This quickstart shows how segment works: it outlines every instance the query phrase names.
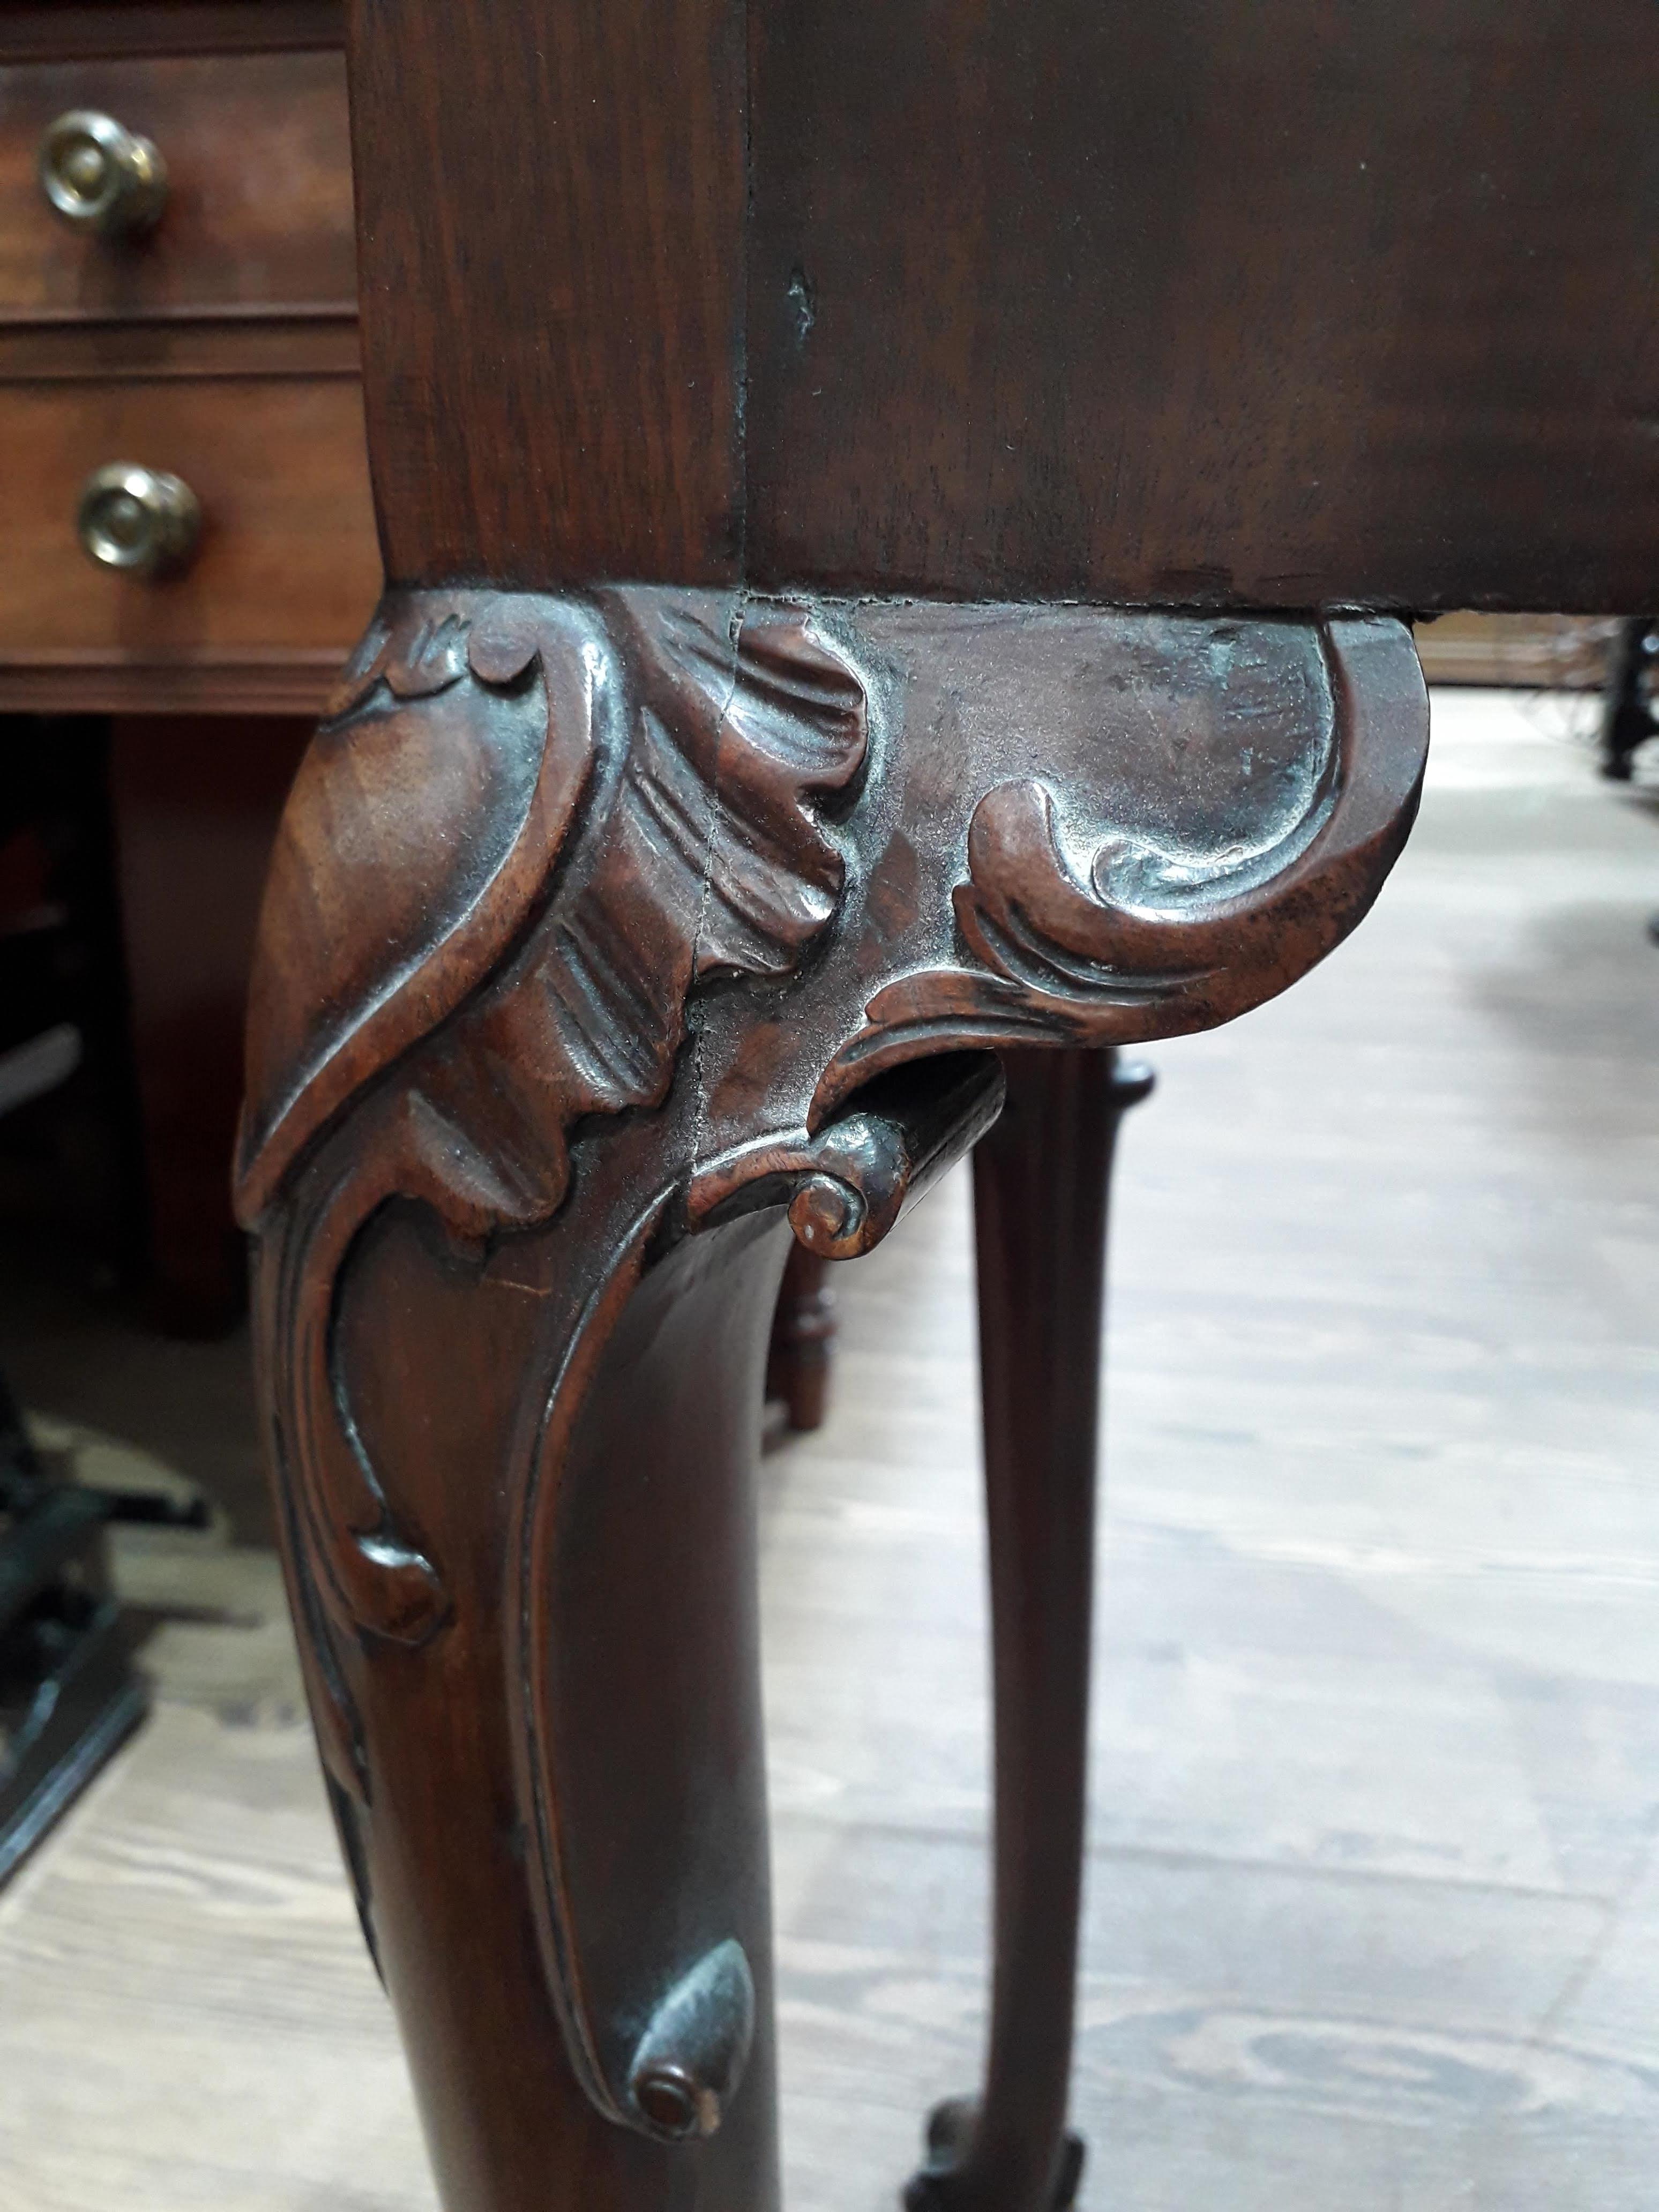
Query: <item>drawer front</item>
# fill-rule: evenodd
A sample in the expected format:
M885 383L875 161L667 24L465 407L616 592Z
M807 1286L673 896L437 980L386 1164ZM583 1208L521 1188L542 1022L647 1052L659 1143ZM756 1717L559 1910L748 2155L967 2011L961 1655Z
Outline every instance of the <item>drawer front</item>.
M343 57L330 52L128 58L0 66L0 321L77 321L295 312L353 314L356 304L351 181ZM153 143L167 167L166 203L153 230L134 238L86 233L52 211L37 176L37 154L48 125L69 110L95 110Z
M239 379L155 384L0 386L0 449L7 457L7 495L0 521L0 663L10 667L214 665L287 653L337 660L360 636L380 588L380 568L369 491L360 389L353 380ZM152 578L99 567L82 547L76 524L81 489L93 471L118 461L179 477L199 501L203 525L194 556L179 574Z

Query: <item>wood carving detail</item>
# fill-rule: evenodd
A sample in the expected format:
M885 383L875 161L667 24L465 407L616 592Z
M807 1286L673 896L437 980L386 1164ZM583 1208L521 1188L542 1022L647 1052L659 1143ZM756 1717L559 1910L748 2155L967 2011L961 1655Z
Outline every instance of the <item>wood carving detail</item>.
M347 1105L361 1098L366 1125L349 1158L319 1159L284 1231L276 1294L286 1374L276 1381L309 1556L343 1623L415 1644L441 1626L447 1604L439 1571L393 1516L361 1441L331 1346L335 1288L362 1228L392 1198L424 1200L463 1244L550 1218L569 1186L567 1131L576 1120L661 1103L685 1032L685 1001L699 982L785 974L832 915L844 865L813 809L855 784L866 750L862 691L797 613L775 609L740 623L724 600L619 591L585 604L457 592L390 602L341 683L290 804L269 884L257 973L238 1203L251 1224ZM362 1788L362 1755L341 1718L332 1771L349 1790ZM587 836L567 855L568 832L584 813Z
M1153 838L1107 825L1085 850L1067 823L1066 795L1041 776L998 782L977 801L969 826L967 879L954 885L951 904L961 947L972 959L901 975L871 997L860 1031L842 1048L819 1089L820 1115L856 1082L916 1050L1018 1042L1123 1043L1214 1026L1283 990L1336 945L1363 916L1406 839L1414 815L1427 731L1419 672L1400 652L1399 625L1375 617L1326 620L1316 633L1330 692L1330 731L1304 803L1270 838L1196 855L1164 848Z
M684 1005L694 984L725 975L784 975L832 915L845 864L812 811L856 784L866 748L864 698L855 678L787 609L742 620L720 599L618 590L584 604L481 594L424 594L392 603L345 675L307 770L295 797L274 863L261 941L283 953L255 974L249 1109L239 1174L243 1212L257 1218L306 1143L393 1061L489 984L410 1084L408 1152L445 1218L463 1237L526 1224L556 1211L568 1180L564 1132L581 1115L660 1103L684 1029ZM609 770L609 787L589 806L588 868L544 915L577 805ZM387 907L401 902L392 963L349 964L388 948ZM461 755L468 788L453 769L434 793L433 765ZM477 851L484 865L476 885L460 864ZM368 739L368 763L334 757Z
M365 1711L399 1668L485 1666L512 1744L514 1850L567 2058L588 2100L610 2119L664 2141L712 2130L738 2088L761 1984L714 1901L617 1897L607 1838L633 1832L626 1775L582 1727L580 1683L597 1668L656 1707L621 1715L685 1766L684 1805L705 1809L723 1753L720 1711L642 1661L651 1627L581 1595L594 1559L672 1572L678 1528L587 1509L611 1447L589 1421L613 1340L646 1372L673 1312L643 1314L652 1285L725 1267L753 1301L758 1213L785 1212L801 1242L833 1257L864 1251L994 1117L1002 1092L989 1051L1005 1042L1118 1043L1218 1023L1283 988L1352 928L1404 840L1421 770L1426 720L1408 633L1394 622L1258 623L1079 610L803 607L621 586L569 599L456 591L390 599L341 686L292 799L262 923L238 1201L258 1238L268 1403L311 1696L367 1918L374 1853L369 1799L388 1751ZM399 1358L397 1313L348 1328L351 1301L399 1208L441 1224L425 1275L471 1286L482 1317L498 1280L538 1301L520 1373L491 1384L495 1465L442 1459L418 1421L383 1451L387 1398L442 1388ZM727 1358L715 1312L698 1358Z

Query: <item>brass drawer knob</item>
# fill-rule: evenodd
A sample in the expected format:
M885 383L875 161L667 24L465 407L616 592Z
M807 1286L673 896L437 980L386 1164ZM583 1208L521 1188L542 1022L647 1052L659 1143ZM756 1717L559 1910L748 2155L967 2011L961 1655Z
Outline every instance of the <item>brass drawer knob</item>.
M163 211L167 194L167 167L155 145L103 112L76 109L62 114L46 130L37 157L40 186L53 210L74 227L109 238L135 236L153 228Z
M82 547L94 561L106 568L151 574L178 571L189 563L200 533L201 507L191 489L177 476L129 463L114 463L94 471L83 485L77 510L77 530Z

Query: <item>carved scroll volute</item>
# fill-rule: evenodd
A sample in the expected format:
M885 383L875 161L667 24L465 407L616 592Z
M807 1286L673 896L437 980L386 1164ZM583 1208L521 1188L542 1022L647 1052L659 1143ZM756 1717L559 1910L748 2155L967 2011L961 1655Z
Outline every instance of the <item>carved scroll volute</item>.
M1334 949L1367 912L1408 834L1420 790L1428 735L1426 695L1408 631L1391 617L1330 617L1318 629L1329 690L1329 737L1304 804L1268 843L1200 857L1164 850L1147 835L1102 821L1084 792L1042 773L992 782L974 804L967 841L967 872L951 894L961 957L898 975L868 999L862 1024L834 1056L817 1087L810 1119L815 1127L854 1087L915 1054L1014 1042L1129 1043L1217 1026L1284 990ZM1307 713L1307 701L1291 693L1285 714Z

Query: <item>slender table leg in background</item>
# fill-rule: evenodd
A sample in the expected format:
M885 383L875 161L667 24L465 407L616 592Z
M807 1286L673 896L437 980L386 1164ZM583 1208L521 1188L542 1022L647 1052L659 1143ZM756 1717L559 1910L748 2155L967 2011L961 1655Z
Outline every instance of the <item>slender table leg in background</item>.
M211 1337L234 1324L246 1300L247 1255L231 1214L228 1184L241 1087L241 1034L259 895L285 797L310 737L310 724L287 717L117 716L111 728L110 785L148 1209L149 1272L155 1316L169 1334Z
M835 1297L827 1280L830 1263L798 1244L789 1252L774 1319L768 1358L766 1391L768 1401L782 1404L790 1431L805 1434L821 1428L826 1414L836 1330Z
M929 2125L929 2160L907 2192L912 2212L936 2205L965 2212L1036 2212L1071 2203L1082 2167L1083 2145L1064 2130L1071 2058L1085 1821L1097 1424L1109 1182L1120 1117L1152 1090L1152 1072L1115 1053L1020 1048L1003 1053L1008 1098L1002 1117L973 1155L980 1345L994 1658L995 1825L994 1966L989 2059L983 2097L940 2106Z

